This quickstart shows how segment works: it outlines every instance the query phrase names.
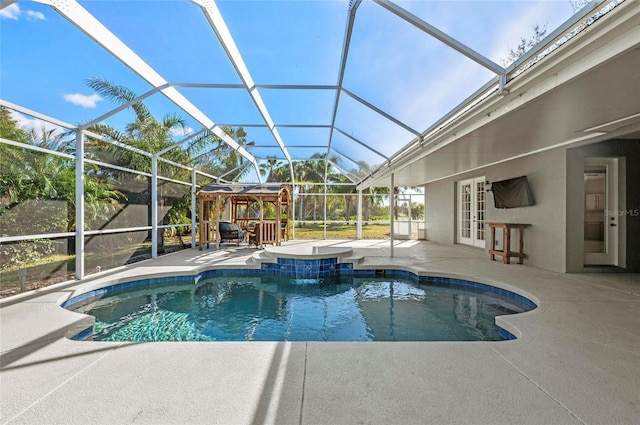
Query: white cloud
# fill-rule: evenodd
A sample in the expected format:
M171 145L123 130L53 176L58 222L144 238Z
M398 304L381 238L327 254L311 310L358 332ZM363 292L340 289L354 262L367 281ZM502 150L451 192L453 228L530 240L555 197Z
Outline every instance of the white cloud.
M49 130L56 130L63 131L64 129L51 123L35 118L30 118L16 111L10 110L10 115L13 120L17 122L17 126L22 129L29 131L34 130L39 132L43 128L48 131Z
M3 18L17 20L21 13L21 11L18 5L14 3L0 10L0 18Z
M19 4L14 3L0 10L0 18L10 19L14 20L18 20L21 15L22 15L22 11L18 5ZM36 11L32 10L27 10L26 13L27 20L33 21L40 20L45 20L45 15L41 12Z
M187 126L183 127L185 128L179 127L175 127L170 130L171 134L175 137L184 137L193 132L193 129Z
M98 101L104 100L97 94L87 95L77 93L73 94L64 94L64 100L70 103L81 106L85 108L95 108Z
M525 3L528 7L519 14L500 26L500 30L495 33L493 37L493 48L489 56L493 60L499 64L500 58L507 58L509 49L515 49L522 38L528 39L533 33L533 26L538 23L542 26L547 25L548 33L552 31L558 24L554 22L550 23L549 18L554 16L554 10L558 9L555 2L532 2Z
M43 13L31 10L29 10L25 13L27 13L27 19L30 20L45 20L45 17Z

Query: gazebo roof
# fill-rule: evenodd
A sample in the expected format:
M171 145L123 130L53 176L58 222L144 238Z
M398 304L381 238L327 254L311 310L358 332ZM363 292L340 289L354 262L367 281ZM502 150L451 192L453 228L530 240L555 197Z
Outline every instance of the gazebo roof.
M200 197L210 197L215 195L232 196L237 200L255 200L258 198L265 200L274 200L282 196L283 192L290 193L289 189L289 185L283 184L261 184L263 185L251 184L246 185L240 184L225 184L213 183L205 186L196 194Z

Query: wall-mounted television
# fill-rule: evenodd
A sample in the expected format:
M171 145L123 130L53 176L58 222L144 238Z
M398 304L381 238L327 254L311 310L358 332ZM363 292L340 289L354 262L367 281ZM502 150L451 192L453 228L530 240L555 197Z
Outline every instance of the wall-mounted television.
M534 198L526 176L523 176L515 178L491 183L491 190L494 196L494 202L495 208L514 208L534 205Z

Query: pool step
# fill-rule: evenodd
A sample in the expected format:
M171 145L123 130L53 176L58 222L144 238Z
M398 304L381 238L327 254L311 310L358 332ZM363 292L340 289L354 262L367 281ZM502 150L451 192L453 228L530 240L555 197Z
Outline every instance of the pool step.
M359 264L363 262L364 260L364 256L351 256L347 257L341 258L339 262L342 263L346 263Z

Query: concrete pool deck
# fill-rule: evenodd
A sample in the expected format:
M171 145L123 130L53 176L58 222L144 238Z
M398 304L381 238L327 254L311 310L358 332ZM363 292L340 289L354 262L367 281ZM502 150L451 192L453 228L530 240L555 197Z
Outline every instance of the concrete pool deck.
M286 246L327 245L352 248L354 256L362 256L361 268L410 268L418 272L462 276L510 289L533 298L540 306L524 314L501 317L500 324L520 336L517 340L496 342L302 342L128 343L78 342L64 338L87 326L83 316L62 309L58 304L72 296L117 280L129 280L139 275L189 273L212 266L242 267L257 250L245 247L225 246L219 252L187 250L91 277L82 282L65 283L0 302L0 421L4 424L357 424L361 423L382 424L640 424L640 276L627 274L558 274L523 265L491 262L484 251L462 246L440 245L423 241L396 241L394 258L389 258L389 241L357 241L289 241Z

